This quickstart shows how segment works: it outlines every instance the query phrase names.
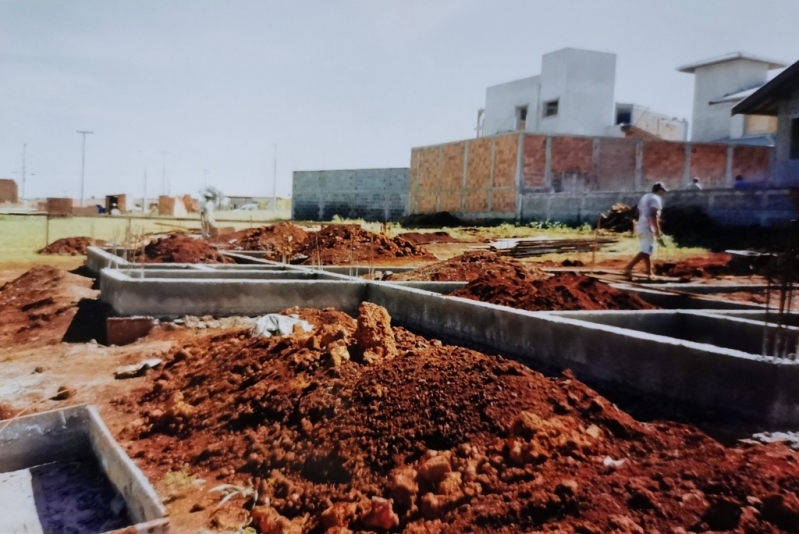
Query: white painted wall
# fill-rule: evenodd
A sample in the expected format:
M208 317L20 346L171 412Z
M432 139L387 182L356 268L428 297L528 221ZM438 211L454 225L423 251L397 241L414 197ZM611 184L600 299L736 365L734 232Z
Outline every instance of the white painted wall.
M543 55L541 75L490 87L486 90L486 102L482 135L487 136L516 130L516 108L522 106L528 106L528 113L525 130L532 133L593 135L603 135L608 127L614 123L615 54L604 53L567 48ZM558 116L543 118L544 102L559 99Z
M695 71L695 85L691 136L691 140L699 142L720 140L730 137L733 132L743 131L741 125L733 125L731 110L737 102L709 103L728 95L762 85L767 81L769 67L767 63L745 59L736 60L699 67Z
M613 125L615 111L614 98L615 68L616 56L612 54L567 48L544 55L542 59L541 90L541 114L547 101L559 99L559 108L558 115L554 117L541 118L539 131L551 134L603 135L609 125Z
M635 126L666 140L677 141L686 141L688 137L688 124L686 120L677 119L660 113L654 112L642 106L634 105L632 112L632 124Z
M486 90L486 104L483 122L482 135L492 135L516 130L516 107L528 106L527 131L535 131L535 121L537 114L540 76L534 76L523 79L490 87Z

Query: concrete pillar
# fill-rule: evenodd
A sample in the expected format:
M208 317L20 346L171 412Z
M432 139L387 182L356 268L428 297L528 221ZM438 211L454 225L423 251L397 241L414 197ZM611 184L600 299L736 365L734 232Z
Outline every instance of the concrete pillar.
M522 193L524 186L523 163L523 152L524 148L525 134L522 133L518 135L517 151L516 182L516 220L517 222L521 220L522 210Z
M552 190L552 174L551 170L552 148L552 136L546 136L545 155L545 187Z
M588 190L598 190L598 169L601 147L601 141L599 137L594 137L592 140L592 168L589 174L589 179Z
M494 182L495 151L496 135L491 140L490 170L489 185L487 196L487 211L490 212L492 211L492 201Z
M439 145L438 150L438 171L436 183L437 183L436 196L436 212L440 211L441 187L441 181L443 166L443 146Z
M690 167L691 153L692 143L685 143L685 157L683 174L682 181L682 186L685 187L689 184L691 180L690 173Z
M461 193L461 212L465 212L466 194L467 185L468 163L469 146L470 142L466 141L465 143L463 161L463 171Z
M640 191L644 189L643 186L643 141L636 141L635 161L634 182L633 186L635 191Z

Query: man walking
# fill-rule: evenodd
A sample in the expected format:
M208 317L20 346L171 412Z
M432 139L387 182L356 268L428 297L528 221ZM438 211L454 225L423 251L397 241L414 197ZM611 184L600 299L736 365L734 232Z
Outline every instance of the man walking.
M214 195L208 192L204 194L205 201L202 205L200 211L202 236L205 240L215 236L216 232L214 213L214 208L215 202Z
M639 252L625 268L624 273L628 279L632 279L632 270L639 262L643 261L646 269L647 276L650 280L652 275L651 257L654 252L656 242L664 247L660 226L660 216L662 209L662 196L667 190L660 181L653 185L651 192L644 195L639 202L638 207L639 216L637 224L640 246Z

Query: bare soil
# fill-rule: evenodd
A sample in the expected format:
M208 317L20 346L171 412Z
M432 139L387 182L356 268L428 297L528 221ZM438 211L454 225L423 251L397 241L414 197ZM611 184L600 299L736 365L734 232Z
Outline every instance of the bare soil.
M546 278L546 274L533 264L523 264L512 259L503 258L490 251L478 250L466 252L456 257L402 273L393 274L389 279L393 281L471 281L481 276L492 273L499 277L513 277L518 269L527 271L533 279L541 279Z
M97 240L87 237L69 237L57 240L38 251L39 254L76 255L86 255L88 246L104 246L105 242L101 240Z
M308 238L294 251L308 257L303 264L344 265L355 263L383 262L390 259L437 260L424 247L415 245L401 237L390 237L365 230L358 225L325 225L320 231L308 234Z
M594 278L574 273L561 273L547 279L542 280L529 273L526 269L517 267L511 275L505 275L489 272L471 281L464 288L454 291L450 295L532 311L606 310L630 310L657 309L635 295L614 288Z
M200 476L255 489L259 494L236 498L229 507L215 508L217 498L195 492L183 506L205 511L212 527L227 528L250 513L260 533L432 532L449 533L573 532L577 533L794 532L799 520L799 454L782 445L724 447L693 427L663 422L642 425L568 373L551 379L514 362L419 337L400 328L391 328L384 309L365 303L357 322L337 311L295 310L317 327L311 333L271 339L253 338L243 331L232 331L182 344L168 353L166 369L150 376L147 387L118 402L118 407L137 417L121 433L137 460L155 480L184 466Z
M400 237L416 245L423 245L435 243L460 243L461 241L453 237L448 233L444 231L437 231L428 233L410 232L402 233Z
M226 263L230 264L236 261L223 255L209 245L207 241L186 236L182 234L174 234L169 236L157 239L147 244L142 250L138 250L134 253L132 261L138 263L202 263L211 264Z
M280 260L291 257L296 249L306 240L308 234L304 229L291 223L284 222L279 224L244 230L215 238L213 242L227 249L249 251L264 251L266 258L272 260Z

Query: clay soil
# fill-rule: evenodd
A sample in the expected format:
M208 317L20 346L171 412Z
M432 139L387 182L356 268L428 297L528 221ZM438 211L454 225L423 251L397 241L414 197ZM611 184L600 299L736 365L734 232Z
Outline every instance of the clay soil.
M50 266L38 266L0 287L0 346L10 346L14 344L55 344L61 341L77 311L77 303L84 298L94 298L98 292L91 289L92 280Z
M221 254L213 248L204 240L192 238L181 234L174 234L148 243L143 250L136 251L132 261L138 263L205 263L209 264L224 263L236 263L231 259Z
M453 237L444 231L438 231L434 232L426 233L412 232L408 232L401 234L401 237L407 241L415 245L422 245L436 243L460 243L461 241Z
M357 263L381 262L392 259L433 260L437 259L424 248L416 245L400 237L390 237L365 230L358 225L327 225L317 232L308 234L308 238L294 251L308 257L303 264L345 265Z
M716 253L708 258L691 258L674 262L654 262L653 269L655 274L661 276L675 277L683 279L712 278L717 278L722 276L734 274L728 266L731 259L730 254L720 253Z
M101 240L94 240L88 237L70 237L57 240L38 251L39 254L76 255L86 255L88 246L104 246L105 242Z
M591 277L567 272L542 280L536 278L523 268L516 268L511 276L488 273L470 282L464 288L454 291L450 295L532 311L610 310L630 310L657 309L635 295L616 289Z
M393 281L470 281L490 273L502 278L515 276L517 270L527 271L532 279L545 279L547 275L532 264L523 264L511 259L501 258L491 251L479 250L477 251L470 251L456 257L402 273L394 274L389 279Z
M209 511L211 527L235 530L248 513L260 533L303 533L394 532L417 533L507 533L540 532L580 533L795 532L799 521L799 455L783 445L724 447L694 428L670 423L640 424L568 373L551 379L511 361L426 339L389 325L390 319L381 307L364 303L357 322L338 311L298 311L315 325L315 331L281 338L254 338L244 331L234 331L185 343L167 354L165 370L152 374L148 386L121 400L119 407L139 417L122 430L123 439L132 438L129 450L152 479L183 468L199 476L241 486L245 491L226 506L216 509L219 496L193 495L193 509Z
M215 238L214 242L227 249L249 251L264 251L266 259L279 260L293 256L294 252L307 238L307 232L302 228L290 223L280 223L280 224L244 230Z

